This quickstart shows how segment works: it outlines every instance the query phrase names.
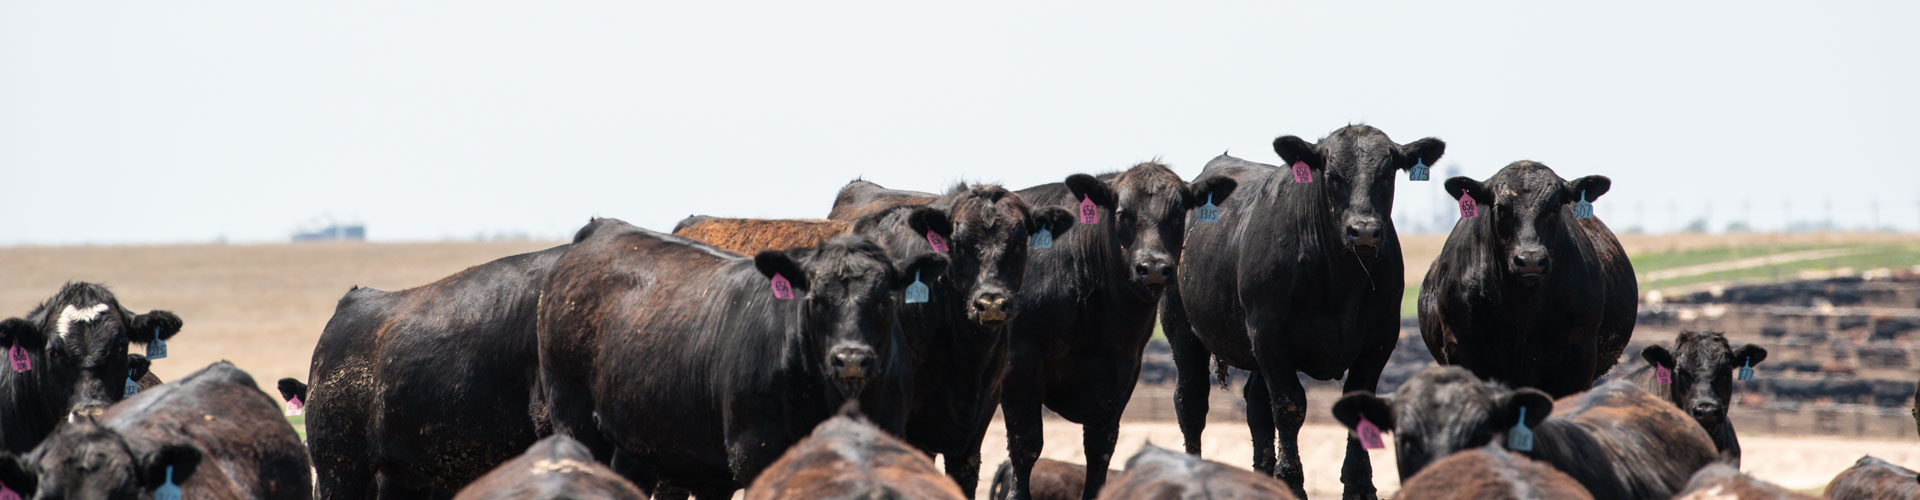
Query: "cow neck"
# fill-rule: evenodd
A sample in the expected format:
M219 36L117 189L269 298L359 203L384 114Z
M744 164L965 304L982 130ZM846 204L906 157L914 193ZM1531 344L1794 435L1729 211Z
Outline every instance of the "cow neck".
M45 368L44 357L35 361L35 369L25 372L12 372L10 367L0 367L0 370L7 370L6 374L0 374L5 380L0 386L0 403L4 403L4 409L0 409L0 414L6 417L5 428L0 428L0 433L13 438L5 440L5 450L18 455L26 453L42 439L49 435L58 422L60 409L48 406L38 396L39 376Z

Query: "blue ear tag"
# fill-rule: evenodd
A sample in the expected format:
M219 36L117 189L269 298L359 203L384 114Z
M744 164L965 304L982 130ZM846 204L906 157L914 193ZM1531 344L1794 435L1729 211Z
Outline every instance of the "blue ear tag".
M125 383L123 399L133 397L138 393L139 389L137 382L129 377Z
M1526 426L1526 407L1522 406L1520 410L1520 415L1519 420L1516 424L1508 433L1507 449L1523 452L1529 452L1533 449L1534 441L1533 432Z
M1044 226L1039 232L1033 233L1030 237L1030 247L1038 249L1050 249L1053 245L1053 237L1049 230Z
M1425 165L1422 159L1416 158L1416 164L1410 170L1409 175L1410 181L1429 181L1429 167Z
M1584 219L1594 217L1592 204L1586 200L1584 190L1582 190L1580 200L1574 204L1573 213L1575 218Z
M167 347L164 340L159 339L157 328L156 335L152 342L148 343L146 350L146 357L150 360L157 360L167 357Z
M1743 367L1740 368L1737 373L1737 379L1741 381L1750 381L1754 380L1754 371L1751 367L1751 358L1747 358Z
M1196 209L1198 222L1207 223L1219 222L1219 209L1212 203L1212 194L1209 193L1205 204Z
M169 465L166 470L166 482L155 490L154 500L180 500L182 494L180 488L173 482L173 466Z
M921 281L919 271L916 271L914 282L907 287L905 291L905 302L909 304L921 303L925 303L929 301L930 291L929 287Z

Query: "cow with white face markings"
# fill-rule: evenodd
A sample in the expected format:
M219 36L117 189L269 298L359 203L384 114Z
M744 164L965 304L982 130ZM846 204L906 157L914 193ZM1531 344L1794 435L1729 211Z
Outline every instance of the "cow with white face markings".
M0 322L0 349L6 352L6 368L0 368L0 450L24 454L48 435L62 421L77 416L99 416L107 406L122 399L129 372L128 345L172 338L181 329L182 321L171 312L157 310L137 315L121 307L112 293L103 286L89 283L69 283L23 318L10 318Z

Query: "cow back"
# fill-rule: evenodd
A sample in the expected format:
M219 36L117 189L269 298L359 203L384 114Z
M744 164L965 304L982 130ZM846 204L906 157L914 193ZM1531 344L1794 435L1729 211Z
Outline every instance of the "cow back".
M167 444L188 444L200 449L203 457L196 473L180 485L184 498L310 499L312 478L307 450L273 398L260 390L250 375L223 360L173 382L153 388L109 408L101 418L102 425L121 434L134 449L154 449Z
M926 455L882 431L864 418L854 414L844 413L820 424L811 435L797 443L766 469L745 492L746 500L797 500L865 498L960 499L967 498L953 481L940 473Z
M1913 470L1870 456L1863 456L1855 465L1841 472L1825 488L1825 497L1831 500L1899 500L1920 499L1920 475Z
M595 460L585 446L567 436L557 435L542 439L517 458L502 464L458 492L453 500L643 500L648 497L629 481Z
M1691 417L1661 399L1625 381L1614 381L1586 392L1555 401L1553 414L1534 429L1537 444L1529 456L1546 462L1574 477L1598 499L1668 498L1682 489L1694 472L1714 461L1718 455L1710 437Z
M1493 446L1489 446L1451 455L1430 465L1402 483L1394 498L1405 500L1524 500L1593 499L1592 495L1578 482L1566 474L1546 464Z
M762 250L779 250L817 246L834 237L852 234L853 224L845 221L806 219L763 219L717 218L700 216L684 220L675 227L673 234L703 242L736 254L750 256Z
M1215 500L1289 500L1295 498L1288 486L1271 477L1242 469L1148 445L1128 461L1124 473L1108 481L1100 491L1099 498L1106 500L1156 500L1172 498L1203 498Z
M1770 483L1765 482L1739 472L1738 467L1722 463L1716 463L1702 469L1693 476L1676 500L1718 500L1722 499L1757 500L1813 500L1815 497L1794 492Z

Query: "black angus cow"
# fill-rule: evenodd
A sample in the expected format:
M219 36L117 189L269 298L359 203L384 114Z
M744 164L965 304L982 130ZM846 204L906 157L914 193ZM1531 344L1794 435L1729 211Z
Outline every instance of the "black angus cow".
M898 432L901 401L884 401L867 384L905 361L893 325L896 297L917 275L929 280L941 275L948 259L934 253L895 263L870 239L839 237L817 248L761 252L750 260L685 238L640 229L614 219L598 219L579 231L569 252L555 265L544 285L538 319L540 378L555 430L581 440L600 457L611 456L611 466L646 490L667 487L688 489L704 500L723 498L749 483L791 443L805 436L848 398L858 398Z
M1209 360L1255 373L1244 386L1255 469L1286 481L1298 497L1306 498L1297 437L1308 407L1297 372L1323 381L1342 377L1345 391L1373 391L1397 341L1403 282L1401 247L1390 217L1396 175L1420 162L1431 166L1441 157L1446 144L1431 137L1401 145L1370 125L1345 126L1314 144L1292 135L1274 139L1275 152L1291 167L1281 168L1223 155L1210 161L1195 183L1235 180L1245 189L1231 200L1217 200L1219 223L1191 223L1186 236L1188 248L1175 286L1169 288L1163 306L1163 329L1173 351L1177 371L1176 408L1187 452L1198 455L1208 410ZM1349 440L1341 476L1347 498L1372 498L1375 492L1368 457L1357 441ZM1296 180L1291 165L1303 164L1307 174Z
M217 499L307 500L312 495L312 477L307 454L295 431L281 415L273 399L258 388L251 376L224 360L112 406L101 417L61 426L32 452L20 457L0 452L0 481L27 498L124 500L151 499L156 489L170 484L179 489L179 498Z
M809 436L795 444L761 474L744 494L744 500L935 499L957 500L965 498L956 484L937 470L927 455L885 432L859 414L856 403L848 402L838 415L820 424Z
M294 388L307 405L305 420L318 478L316 493L322 499L386 498L446 498L506 460L513 459L544 434L544 405L534 393L537 367L534 322L541 280L567 248L563 246L501 258L418 287L393 292L357 286L340 299L313 352L307 388L294 379L280 382L283 401Z
M1768 356L1765 349L1750 343L1734 350L1721 332L1682 331L1677 337L1672 352L1660 345L1646 346L1640 354L1650 365L1635 371L1634 380L1646 390L1664 398L1678 408L1690 414L1712 438L1721 455L1735 467L1739 466L1741 454L1735 429L1727 414L1732 399L1733 381L1736 369L1760 364ZM1670 369L1669 383L1661 383L1651 365Z
M500 465L460 491L453 500L644 500L648 498L636 486L595 460L584 445L566 435L553 435L538 441L523 454Z
M1911 500L1920 499L1920 475L1914 471L1872 456L1863 456L1851 467L1841 472L1826 486L1824 494L1828 500Z
M1598 175L1565 181L1543 164L1523 160L1507 165L1484 183L1457 176L1444 183L1449 195L1459 199L1465 192L1478 203L1479 217L1460 219L1427 273L1419 296L1418 311L1423 338L1439 363L1465 367L1480 377L1502 381L1517 387L1535 387L1559 398L1582 391L1618 362L1634 327L1638 296L1633 268L1616 237L1599 218L1575 218L1574 207L1582 198L1590 202L1609 191L1610 179Z
M1617 380L1555 402L1546 393L1532 388L1510 389L1498 382L1480 380L1462 367L1442 366L1424 370L1387 397L1360 391L1346 393L1333 407L1334 418L1356 432L1362 417L1382 431L1393 431L1397 465L1404 481L1433 463L1457 452L1492 444L1547 463L1575 478L1598 500L1668 498L1682 489L1693 473L1718 457L1710 437L1687 414L1628 382ZM1523 418L1533 437L1530 450L1512 450L1509 438Z
M1592 500L1593 496L1573 478L1549 465L1506 450L1500 447L1491 445L1456 453L1437 461L1403 482L1394 500Z
M1126 470L1100 492L1100 498L1107 500L1153 500L1176 499L1243 500L1293 500L1289 486L1263 473L1258 473L1156 447L1149 444L1128 460Z
M944 245L949 262L945 276L922 280L931 288L926 304L900 304L897 310L911 364L889 377L904 383L908 401L904 438L920 450L945 456L946 472L970 497L978 484L980 448L998 404L1008 359L1009 339L1004 325L1013 315L1012 299L1022 288L1029 251L1029 236L1045 227L1053 235L1066 234L1073 226L1073 215L1059 207L1034 208L1000 186L958 184L942 195L915 196L926 204L894 204L865 211L843 231L874 238L895 260L934 250L935 238ZM834 230L832 226L806 221L775 221L732 219L711 219L695 222L696 240L737 242L748 238L734 235L745 232L762 234L788 232L817 233ZM715 244L739 254L778 248L770 247L733 247ZM809 238L771 235L757 239L779 241L805 241ZM883 187L864 181L856 181L846 189Z
M1801 494L1755 478L1740 472L1737 465L1722 463L1713 463L1695 473L1682 492L1673 500L1816 500L1812 496Z
M104 285L71 281L24 317L0 320L0 351L5 357L0 363L0 450L22 455L50 434L58 423L73 417L100 415L108 405L123 399L129 370L128 343L145 343L172 338L183 326L179 317L168 311L156 310L137 315L124 308Z

